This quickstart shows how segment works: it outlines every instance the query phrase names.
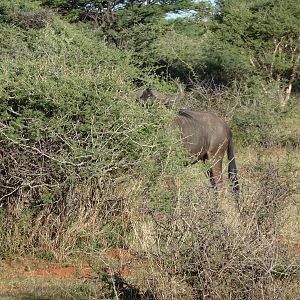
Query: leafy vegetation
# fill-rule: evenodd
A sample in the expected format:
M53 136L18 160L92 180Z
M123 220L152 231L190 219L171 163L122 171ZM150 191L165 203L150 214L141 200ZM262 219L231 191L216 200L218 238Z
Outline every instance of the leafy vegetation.
M297 1L269 0L242 1L224 0L213 3L202 1L141 1L33 0L19 1L5 0L0 3L0 250L2 259L31 253L52 261L65 259L75 253L100 253L113 247L134 250L148 272L127 280L121 266L108 269L101 264L93 268L107 289L99 294L122 299L134 294L137 299L225 299L254 299L262 297L273 300L276 294L297 298L293 291L282 290L282 286L296 278L299 272L297 257L290 254L281 238L281 227L286 223L282 215L292 204L297 206L297 165L289 157L299 145L299 104L300 72L299 65L300 31L300 9ZM225 195L226 204L216 201L216 197L201 179L208 166L190 166L184 150L171 124L180 106L216 112L231 124L240 153L248 149L257 155L257 162L238 161L244 170L241 180L242 191L239 215L230 196ZM172 80L177 78L185 88L185 98L168 108L153 102L145 107L137 100L137 94L149 86L155 87L160 95L167 97L177 92ZM288 152L285 164L264 161L263 151L271 151L274 146ZM89 299L94 291L86 283L75 286L74 295L79 299Z

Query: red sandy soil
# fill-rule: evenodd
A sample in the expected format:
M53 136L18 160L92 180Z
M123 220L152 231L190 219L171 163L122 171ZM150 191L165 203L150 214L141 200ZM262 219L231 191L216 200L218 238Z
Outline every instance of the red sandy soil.
M86 266L82 267L74 266L63 266L58 263L51 263L34 259L35 258L23 258L14 261L6 260L4 263L4 268L12 275L16 274L25 276L26 277L39 277L61 279L65 279L70 278L91 276L93 272L91 268Z
M72 278L93 277L98 276L93 269L87 265L65 264L48 262L44 260L40 260L33 257L26 257L24 258L20 258L13 260L6 260L2 262L3 270L1 275L7 278L19 275L26 277L41 277L47 279L67 279ZM129 251L121 249L113 248L100 255L102 260L107 262L101 271L102 271L110 275L117 274L123 277L126 277L130 275L135 267L136 263L134 263L135 258Z
M109 268L104 268L106 269L102 270L110 275L116 274L120 276L125 278L131 275L135 272L137 268L137 264L136 259L133 254L129 251L121 249L115 248L113 248L107 251L105 256L112 259L118 263L119 267L117 270Z
M116 275L125 279L136 274L137 270L141 268L141 264L137 260L137 258L128 251L122 249L112 248L103 253L100 254L95 257L95 270L86 263L84 265L84 259L79 259L78 262L66 264L66 263L51 262L28 256L11 260L3 260L0 266L0 293L17 293L30 287L33 282L41 287L53 286L67 282L85 282L90 280L94 281L102 277L99 275L105 273L112 276Z

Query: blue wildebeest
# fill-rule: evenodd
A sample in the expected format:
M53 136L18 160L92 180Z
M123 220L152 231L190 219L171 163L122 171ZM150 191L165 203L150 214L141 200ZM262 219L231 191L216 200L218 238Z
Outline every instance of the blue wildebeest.
M207 112L194 111L185 109L180 109L173 123L173 127L179 128L181 138L192 159L192 163L209 160L212 164L211 168L208 171L208 176L213 187L216 188L222 183L222 163L226 150L229 162L228 167L228 175L232 183L233 191L236 197L238 196L239 190L239 185L237 175L237 168L234 155L232 134L228 124L219 117L213 113ZM143 91L140 90L138 95L139 101L146 105L149 101L155 101L163 105L168 105L173 102L180 101L185 96L182 87L175 82L177 85L179 91L177 95L160 93L151 88L148 88Z

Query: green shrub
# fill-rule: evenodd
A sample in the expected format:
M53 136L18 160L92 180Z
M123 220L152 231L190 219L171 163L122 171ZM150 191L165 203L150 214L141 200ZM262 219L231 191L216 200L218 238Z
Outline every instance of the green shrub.
M43 11L39 8L39 3L36 1L25 1L19 0L15 1L11 0L7 0L5 1L1 1L0 6L0 23L2 22L9 23L17 25L21 25L22 24L22 16L26 18L23 21L26 19L28 20L30 19L25 17L26 15L31 17L36 16L38 20L39 18L41 23L42 22L46 21L40 18L39 12ZM39 28L39 26L37 27L33 27L35 28ZM26 21L25 23L23 23L25 25ZM44 17L46 16L45 14Z
M176 162L181 159L181 152L175 150L173 134L165 135L165 129L174 115L170 112L164 111L154 108L147 110L140 106L132 94L132 81L139 76L139 71L131 65L131 54L109 48L89 32L64 23L54 17L52 23L38 31L9 27L5 23L0 25L11 37L13 41L4 46L0 55L2 62L0 69L0 116L1 128L0 137L1 175L0 182L1 187L0 198L3 206L12 208L19 206L24 209L33 208L32 218L28 220L28 227L34 226L37 217L47 223L51 220L40 216L45 214L64 215L63 232L68 230L77 214L76 210L69 211L65 209L77 194L78 186L85 186L87 190L91 189L87 201L92 206L99 205L99 188L103 192L106 186L118 178L145 176L149 192L158 181L161 174L172 173L178 167ZM53 216L53 225L49 226L50 231L61 227ZM34 233L30 232L24 238L31 236L32 242L39 246L38 238L34 238ZM15 45L19 42L24 50L23 54ZM114 214L122 214L122 210L118 209ZM93 182L104 182L100 187ZM0 40L0 45L5 45L5 41ZM79 201L79 205L85 206L84 202ZM93 214L93 210L89 210L88 214ZM114 197L111 189L111 195L106 197ZM120 200L116 197L115 204Z
M279 104L277 90L275 86L271 84L266 84L258 77L252 77L242 86L240 98L240 102L236 110L232 121L232 125L240 141L245 145L253 144L265 147L280 145L286 145L291 138L291 145L293 142L293 134L289 137L282 135L282 123L289 117L283 112L288 108L282 108Z

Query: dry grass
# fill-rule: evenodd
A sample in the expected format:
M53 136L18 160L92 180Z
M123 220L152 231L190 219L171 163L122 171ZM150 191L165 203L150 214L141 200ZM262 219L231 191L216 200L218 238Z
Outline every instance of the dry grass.
M248 167L241 179L241 183L243 190L240 198L242 213L238 212L230 192L226 191L224 198L219 199L210 191L205 181L199 180L198 168L194 166L187 169L173 181L173 211L153 210L146 214L137 214L138 202L127 202L132 228L131 234L126 241L128 248L135 251L127 267L130 274L124 272L124 266L115 266L110 275L110 282L115 282L113 295L119 299L130 299L125 297L129 291L135 292L135 299L253 299L282 299L299 295L298 283L299 269L299 256L295 255L294 250L282 238L282 230L290 217L285 215L290 205L293 182L286 173L281 172L282 164L275 161L258 162L256 166ZM240 168L246 168L248 161L240 162ZM295 224L291 224L290 231L296 231Z
M91 278L73 278L68 281L46 281L41 278L26 278L23 274L1 279L5 287L2 293L3 299L30 299L34 297L38 299L120 299L279 299L289 298L296 299L299 295L299 265L300 253L298 249L300 233L299 218L299 194L297 194L297 167L299 163L299 156L279 149L273 152L261 153L259 157L254 150L239 152L238 161L242 191L240 201L241 212L238 211L228 187L223 198L218 198L210 189L201 165L189 166L174 178L167 177L161 184L164 188L170 190L169 204L164 207L155 208L152 200L146 197L144 192L145 178L126 180L106 184L98 182L93 186L78 187L66 197L61 215L57 215L54 210L45 211L36 218L25 247L41 257L59 260L75 257L80 253L80 260L86 261L96 274ZM20 238L16 231L11 231L8 235L13 243L15 237ZM21 214L23 210L19 207L17 213ZM38 244L40 248L33 248Z

